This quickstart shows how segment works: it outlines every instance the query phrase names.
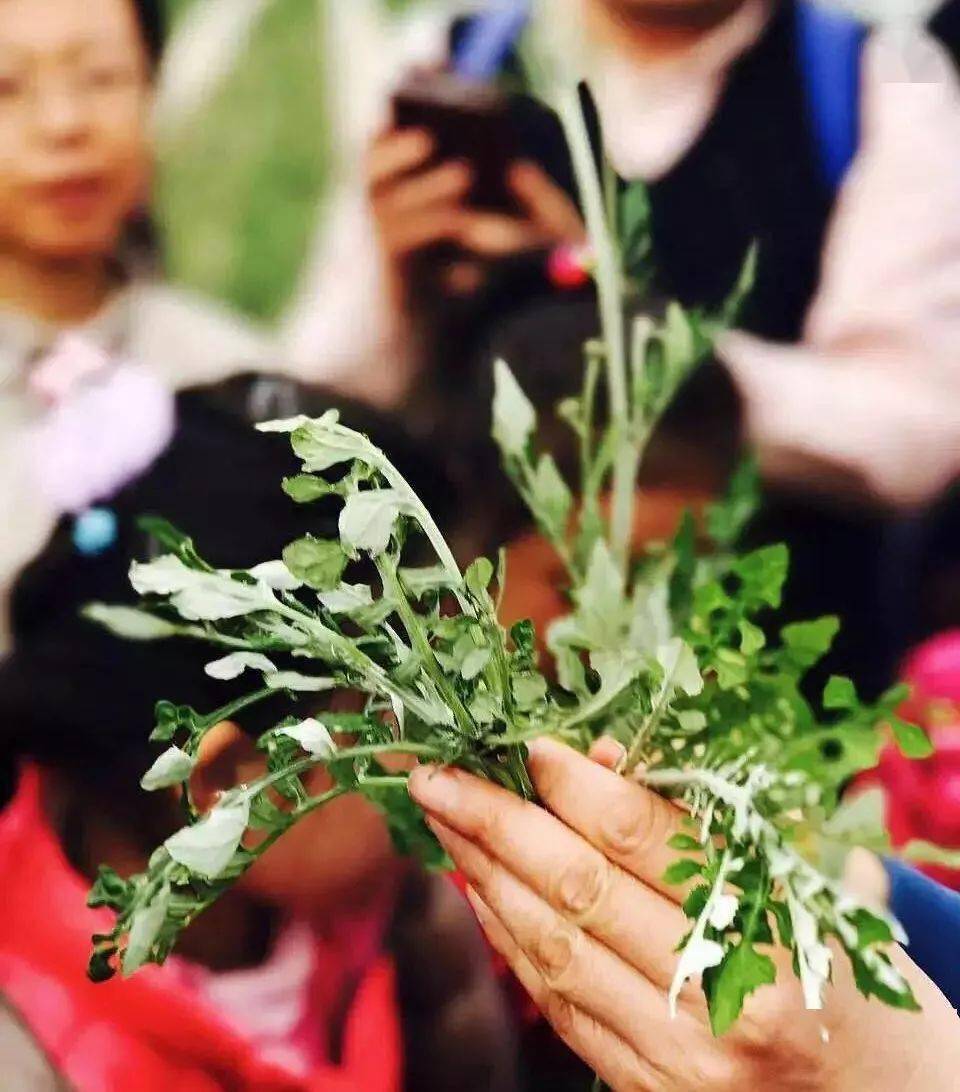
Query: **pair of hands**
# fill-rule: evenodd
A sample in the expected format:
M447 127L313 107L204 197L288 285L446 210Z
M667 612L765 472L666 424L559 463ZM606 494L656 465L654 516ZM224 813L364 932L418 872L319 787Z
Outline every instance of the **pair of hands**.
M492 945L502 954L558 1033L617 1092L662 1089L709 1092L748 1088L853 1092L914 1089L932 1092L954 1088L960 1053L960 1021L939 992L901 951L895 957L924 1009L922 1016L890 1010L860 998L845 960L838 960L834 984L823 1013L805 1012L801 990L782 951L777 953L778 983L754 994L735 1028L722 1039L713 1039L698 984L683 990L676 1019L669 1018L667 994L676 963L675 948L689 926L679 905L686 892L661 881L674 856L665 843L681 829L683 813L668 801L604 768L616 762L616 749L601 747L590 760L549 739L532 745L529 769L543 807L523 802L499 788L456 770L417 769L411 777L410 792L426 811L432 828L468 881L468 896Z
M511 169L508 182L521 211L516 215L480 210L469 206L468 197L473 181L470 163L457 160L433 165L434 141L429 131L418 129L391 130L381 136L372 146L366 167L369 198L395 302L401 307L406 304L404 289L409 258L440 243L456 244L464 259L448 267L446 288L453 294L467 294L481 286L485 268L491 261L566 242L581 242L585 231L575 203L536 164L519 161Z

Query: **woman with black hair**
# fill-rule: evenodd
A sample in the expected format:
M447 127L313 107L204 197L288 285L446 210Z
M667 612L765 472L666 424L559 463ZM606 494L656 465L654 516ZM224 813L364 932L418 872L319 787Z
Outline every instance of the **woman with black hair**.
M337 508L295 506L278 486L296 467L287 445L260 435L228 408L233 389L179 395L175 438L151 468L108 499L118 527L113 543L96 554L77 550L70 520L61 521L48 545L17 582L12 601L14 648L0 669L0 1089L60 1088L55 1072L79 1092L234 1089L238 1092L434 1092L513 1092L513 1037L486 950L457 890L397 861L379 814L356 796L299 824L241 880L236 891L186 932L176 957L131 979L93 985L83 974L93 932L102 931L104 912L86 908L86 893L101 862L124 874L142 870L152 849L182 824L176 793L144 794L137 783L157 754L148 737L158 696L210 711L237 696L236 685L205 677L202 648L179 640L145 644L120 641L83 619L81 609L88 601L129 602L128 565L158 548L136 522L142 514L161 513L191 532L211 564L244 567L256 556L279 557L285 545L306 533L336 535ZM251 740L281 715L266 707L263 714L215 728L200 758L192 789L202 805L233 779L260 777L264 761ZM390 450L435 512L449 512L452 498L445 484L398 433L354 409L346 415ZM303 409L315 416L330 407L320 396L303 395ZM47 1070L46 1083L30 1083L37 1068Z
M159 54L161 31L159 4L144 0L57 0L39 5L29 0L4 0L0 5L0 508L7 524L0 548L0 653L4 646L5 592L18 569L39 549L63 508L44 490L31 437L50 414L49 390L37 387L37 364L66 333L77 333L112 360L128 359L149 370L161 385L178 388L219 378L271 362L267 341L235 317L184 292L161 285L132 249L150 187L151 153L148 132L153 73ZM59 398L73 396L85 384L59 371ZM97 441L100 429L91 422L89 444ZM99 381L111 375L107 367L95 377Z

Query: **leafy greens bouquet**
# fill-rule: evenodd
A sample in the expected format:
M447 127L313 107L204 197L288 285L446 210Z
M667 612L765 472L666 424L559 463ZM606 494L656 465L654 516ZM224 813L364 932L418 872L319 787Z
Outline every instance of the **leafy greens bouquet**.
M673 542L635 558L630 539L639 470L650 435L679 388L735 315L751 279L750 262L726 306L714 314L669 306L662 321L624 318L631 269L647 246L643 189L619 192L596 167L560 17L542 32L530 64L537 83L564 123L575 163L594 259L603 336L587 344L582 392L559 407L579 446L578 500L550 454L537 449L537 414L504 361L496 362L493 427L507 473L567 570L571 610L544 635L556 675L541 672L533 624L521 621L507 632L497 618L504 568L482 557L462 571L429 512L386 455L334 413L262 425L262 431L287 434L303 470L282 487L300 505L333 496L341 502L338 540L303 537L275 558L242 571L218 571L206 563L189 538L156 520L149 527L169 552L130 571L142 608L90 606L88 615L130 639L196 638L221 650L205 672L223 680L249 672L261 681L249 696L206 714L162 700L151 739L167 746L142 780L148 792L181 786L188 824L155 851L145 872L127 879L102 868L89 901L117 912L113 932L96 938L89 974L99 980L165 959L182 931L301 818L344 793L360 793L381 808L399 847L440 868L446 859L406 791L406 775L388 772L383 762L394 753L459 766L529 799L534 794L524 766L526 742L546 733L582 748L607 733L626 745L620 772L680 802L689 812L688 832L674 839L668 882L697 881L683 907L692 924L680 947L670 1003L687 980L701 975L715 1034L731 1027L750 992L775 979L775 965L761 948L777 941L791 951L808 1008L820 1008L831 971L834 944L847 953L862 992L906 1009L917 1004L886 950L899 936L896 922L855 902L814 865L810 848L829 827L843 780L874 762L887 725L910 756L927 753L924 734L896 717L899 689L866 706L848 679L831 678L819 714L803 696L801 679L829 647L838 625L833 617L786 626L773 641L761 625L763 613L779 606L789 558L783 545L737 554L736 541L754 506L755 476L747 466L735 476L728 498L707 513L712 550L698 556L695 521L685 518ZM259 781L235 786L202 815L190 796L190 776L206 732L251 704L338 690L360 694L359 712L282 718L258 740L268 771ZM428 542L435 563L419 568L407 563L411 541ZM329 771L333 787L317 797L305 778L318 765ZM368 582L346 582L350 565L367 570Z

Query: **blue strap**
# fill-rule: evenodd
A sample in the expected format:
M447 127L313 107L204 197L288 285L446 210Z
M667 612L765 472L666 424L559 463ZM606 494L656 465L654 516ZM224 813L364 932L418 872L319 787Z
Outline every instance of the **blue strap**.
M833 190L840 186L855 156L859 143L861 54L866 33L864 26L850 17L810 0L799 0L796 6L799 62L805 86L809 118L818 144L821 166L826 180Z
M529 17L529 0L495 0L486 11L472 19L466 28L453 60L453 70L464 79L487 82L497 75L524 28Z
M909 939L908 952L915 962L936 984L955 1008L960 1008L960 961L955 957L960 945L960 895L943 887L927 877L897 861L887 859L884 863L890 879L890 908L905 930Z
M812 0L798 0L796 7L798 52L811 124L817 143L824 177L832 189L838 188L855 156L859 140L861 54L866 31L862 24L852 18ZM470 21L453 58L454 72L466 79L488 81L495 77L522 32L529 17L529 0L491 0L489 8Z

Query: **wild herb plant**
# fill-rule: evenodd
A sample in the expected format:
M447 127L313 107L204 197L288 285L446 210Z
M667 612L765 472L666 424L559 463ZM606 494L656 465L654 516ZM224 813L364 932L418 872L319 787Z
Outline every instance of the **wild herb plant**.
M89 972L98 980L165 960L181 932L301 818L343 794L359 793L380 807L399 848L438 869L446 858L407 793L405 774L387 772L391 754L457 765L529 799L534 793L524 765L527 742L547 734L582 748L607 733L624 742L621 772L681 803L689 811L688 831L674 839L670 883L697 882L683 907L692 925L679 950L671 1005L686 981L700 975L715 1034L728 1030L751 992L775 979L775 965L763 948L776 942L791 950L808 1008L821 1008L836 948L847 953L861 991L896 1007L917 1007L909 987L889 958L888 947L900 937L895 921L850 899L806 851L836 811L840 786L854 773L874 764L888 726L907 755L928 753L926 736L897 717L900 689L866 705L848 679L831 678L818 711L800 689L806 672L828 651L838 627L834 617L788 625L774 635L766 618L779 606L789 560L784 545L738 553L736 543L756 504L756 475L748 465L736 475L727 498L707 512L705 552L692 517L684 519L672 543L636 555L631 542L639 472L650 436L678 390L734 317L751 280L751 257L726 306L711 314L670 304L661 322L642 315L625 322L626 276L643 246L644 194L603 185L587 135L576 76L544 49L533 63L539 86L563 121L573 155L594 258L603 336L586 345L582 389L560 407L579 444L579 478L573 490L551 455L537 447L537 414L505 362L497 361L492 428L508 475L565 566L571 609L543 635L553 668L542 670L537 635L528 621L506 630L497 617L504 566L480 557L463 572L430 514L387 456L335 414L264 424L262 431L287 434L303 471L282 484L294 503L338 499L339 538L302 537L275 558L242 571L220 571L207 564L190 539L157 520L148 525L168 553L130 570L142 608L91 606L89 616L131 639L194 638L220 649L204 670L215 678L260 677L251 695L208 713L160 701L152 738L165 748L141 782L148 792L180 788L187 824L154 852L144 873L125 879L104 867L89 900L117 912L113 931L97 938ZM357 712L278 718L258 742L268 770L260 780L232 788L202 815L191 797L190 776L206 733L251 705L337 691L357 695ZM412 568L407 561L412 540L428 543L434 564ZM328 771L333 787L313 796L307 777L318 766Z

